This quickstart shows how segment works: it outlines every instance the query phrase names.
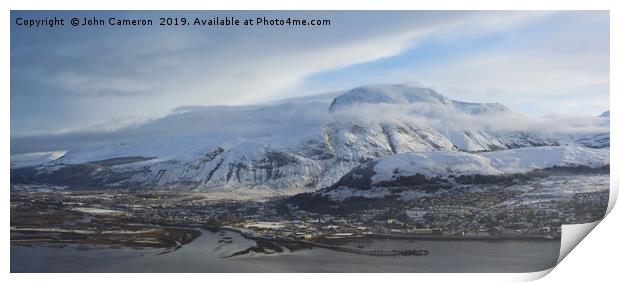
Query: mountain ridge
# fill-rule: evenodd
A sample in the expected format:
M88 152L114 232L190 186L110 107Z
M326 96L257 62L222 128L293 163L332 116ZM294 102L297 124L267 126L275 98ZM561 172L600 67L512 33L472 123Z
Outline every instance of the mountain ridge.
M493 120L511 112L501 104L468 103L451 100L431 90L397 85L387 89L400 92L386 94L400 103L353 103L352 107L337 107L336 111L329 110L350 93L366 93L368 88L380 92L369 95L371 101L383 101L376 99L386 87L362 87L340 94L330 101L295 100L280 104L239 107L184 108L169 116L119 134L114 139L104 140L94 145L72 148L60 159L26 170L12 169L12 182L45 182L64 186L69 175L81 180L84 188L120 188L183 189L207 192L248 188L279 194L313 191L332 185L356 166L374 159L399 153L435 151L472 152L492 151L537 146L557 146L562 142L552 136L521 131L490 130L471 123L465 123L469 118ZM453 118L455 108L463 117ZM118 163L120 159L134 161Z

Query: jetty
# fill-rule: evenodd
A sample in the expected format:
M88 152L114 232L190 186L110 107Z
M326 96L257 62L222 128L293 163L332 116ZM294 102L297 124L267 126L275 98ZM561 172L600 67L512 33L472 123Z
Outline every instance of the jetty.
M430 254L429 250L425 249L415 249L393 250L370 250L349 248L340 246L318 243L317 242L303 241L311 245L327 249L356 254L371 256L424 256Z
M305 240L296 239L287 237L265 236L258 235L249 230L228 226L224 226L219 229L232 231L240 234L245 238L253 240L275 242L294 243L301 244L343 252L371 256L424 256L430 253L428 249L415 249L393 250L371 250L350 248L341 246L328 244Z

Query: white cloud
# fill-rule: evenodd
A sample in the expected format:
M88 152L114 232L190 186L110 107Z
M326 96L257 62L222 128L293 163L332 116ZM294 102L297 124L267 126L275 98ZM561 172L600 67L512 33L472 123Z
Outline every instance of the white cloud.
M180 106L193 105L244 104L265 101L284 95L288 96L307 77L314 74L397 55L427 37L458 29L482 32L500 25L513 26L531 16L523 13L482 13L470 12L416 13L398 12L382 14L351 12L324 14L332 19L333 26L321 29L310 28L231 30L200 32L167 31L144 33L109 33L77 36L70 46L56 38L47 38L47 45L56 47L40 53L35 46L16 55L12 95L20 104L12 104L15 122L12 126L12 135L26 134L52 128L57 132L90 128L108 123L120 126L118 120L132 120L159 117ZM62 106L64 101L72 100L73 107L49 108L46 99ZM46 114L46 119L35 121L27 111L38 111ZM42 60L55 64L41 64Z
M608 29L596 29L601 25L605 28L605 17L594 15L595 24L587 23L565 23L568 27L559 32L543 36L530 36L526 34L507 43L471 54L464 54L454 60L434 65L413 66L411 69L394 71L401 76L414 78L453 98L466 101L501 102L516 110L537 114L553 113L586 115L597 114L609 108L609 40ZM577 31L571 27L584 24L591 29L587 31Z
M525 23L533 23L554 14L545 12L442 12L378 14L335 13L326 15L334 20L333 26L325 29L297 29L211 30L203 32L173 30L152 33L102 34L101 38L79 37L69 47L52 49L46 53L37 53L38 49L22 50L12 72L12 100L12 135L21 135L84 130L107 130L166 115L175 108L186 105L248 104L307 93L303 88L304 79L315 74L398 55L427 39L440 40L457 45L460 40L490 33L507 33ZM554 46L542 46L529 50L523 46L506 46L445 61L440 58L426 65L379 71L367 79L389 83L414 79L425 85L435 87L449 97L469 101L499 101L515 109L533 107L533 113L555 108L559 98L572 98L563 102L559 112L568 112L572 109L583 108L605 110L609 79L605 79L605 50L593 50L583 41L602 40L595 35L587 39L558 35ZM63 46L60 38L51 38L47 46ZM562 53L564 45L578 46ZM584 98L583 91L591 91L589 99ZM28 90L30 84L39 85L38 89ZM532 107L530 101L537 101L539 105ZM34 77L18 76L24 72ZM21 92L19 84L28 86ZM56 64L41 64L42 60ZM51 107L47 105L60 105L65 107ZM44 91L45 95L32 95ZM363 82L366 78L356 78Z

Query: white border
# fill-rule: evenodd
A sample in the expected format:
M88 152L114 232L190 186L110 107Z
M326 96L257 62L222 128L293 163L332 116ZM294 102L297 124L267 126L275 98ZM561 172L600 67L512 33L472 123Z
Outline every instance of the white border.
M3 27L0 31L0 36L3 40L1 62L3 67L0 80L4 95L2 97L2 130L6 135L2 140L2 160L0 175L5 186L4 195L2 225L6 229L0 242L9 243L9 200L10 128L10 45L10 10L179 10L396 10L400 9L423 10L610 10L612 23L611 36L611 59L610 74L612 78L617 77L618 59L613 50L618 50L618 29L613 26L617 24L618 10L613 3L618 1L591 0L587 1L571 0L517 0L503 1L481 0L459 1L435 0L411 1L374 1L368 0L348 1L318 0L302 2L270 0L254 1L250 0L222 1L169 1L155 0L146 2L138 1L116 0L104 1L96 3L84 1L74 3L68 0L53 1L35 0L14 2L2 1L3 11L0 16ZM85 281L96 282L149 280L149 282L162 282L177 279L197 281L218 280L225 282L232 280L240 280L256 282L272 282L276 279L284 281L307 282L315 282L319 280L374 282L391 280L423 280L444 282L465 281L483 281L496 282L534 280L545 275L549 272L544 272L521 274L405 274L231 274L55 274L10 274L9 244L4 244L2 250L2 270L12 280L22 282L74 282ZM618 132L614 130L618 123L617 114L619 99L612 95L610 99L611 113L611 133L612 149L617 148ZM613 149L611 153L612 169L612 194L609 211L615 202L618 192L618 176L615 172L614 160L618 160L618 152ZM612 213L613 221L604 220L605 225L616 225L607 229L608 233L618 233L618 213ZM574 274L584 270L563 270L568 276L563 277L559 275L553 277L569 279ZM610 89L611 93L617 93L618 88L612 79ZM587 258L582 258L579 266L587 265L591 260ZM599 243L599 248L606 249L606 245L614 245L615 243ZM591 265L589 272L602 272ZM602 252L600 256L609 256ZM570 261L576 260L569 256Z

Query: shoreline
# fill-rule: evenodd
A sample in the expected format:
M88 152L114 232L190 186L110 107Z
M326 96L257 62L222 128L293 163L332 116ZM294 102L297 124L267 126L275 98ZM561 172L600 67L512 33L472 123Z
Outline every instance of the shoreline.
M373 256L424 256L430 254L430 251L424 248L418 249L396 250L368 250L348 248L330 243L326 243L315 241L278 237L260 237L243 230L243 229L230 226L223 226L219 227L210 227L210 229L215 229L229 231L237 233L247 239L258 241L293 243L307 245L320 248L335 250L340 252L344 252L358 254ZM500 236L486 236L482 237L470 236L408 235L380 234L363 234L358 237L345 237L331 240L352 240L362 238L391 239L411 240L444 241L479 241L483 242L520 241L559 241L560 237L549 238L548 236L536 235L522 235Z
M562 237L554 236L552 237L541 235L473 236L432 235L383 234L376 233L370 234L357 234L353 236L348 236L330 239L323 238L325 235L315 238L315 240L304 240L285 237L263 237L252 234L242 228L230 226L215 226L203 224L164 224L142 223L148 226L154 227L167 228L188 229L197 231L203 234L201 230L208 230L213 232L222 231L228 231L236 233L247 239L256 241L290 243L298 244L352 253L370 252L367 250L345 248L334 243L341 241L349 241L359 239L384 239L407 240L442 241L470 241L491 242L514 241L525 241L548 242L559 241ZM11 241L10 245L29 245L47 242L42 239L16 239ZM186 244L177 243L174 247L162 248L172 252L194 242L197 238ZM100 246L113 248L112 246L102 245L98 243L91 243L95 247ZM394 251L374 251L377 252L396 252ZM137 247L126 246L129 248L139 248ZM52 241L47 243L54 243ZM66 242L61 244L68 244Z
M455 241L532 241L557 241L561 239L561 236L537 235L502 235L494 236L461 236L439 235L426 235L404 234L384 234L375 233L371 234L357 234L353 237L344 237L328 240L351 240L363 238L387 239L420 240ZM241 229L230 226L221 226L221 227L205 226L211 229L217 229L230 231L238 233L249 239L255 239L265 241L297 242L304 243L316 243L315 241L286 238L266 238L249 235Z

